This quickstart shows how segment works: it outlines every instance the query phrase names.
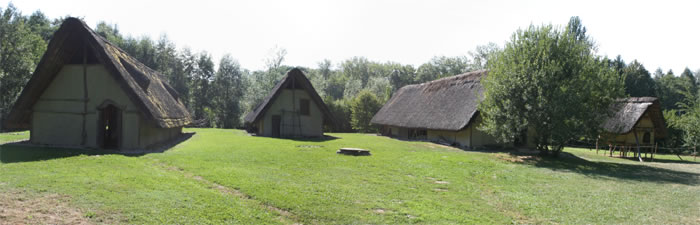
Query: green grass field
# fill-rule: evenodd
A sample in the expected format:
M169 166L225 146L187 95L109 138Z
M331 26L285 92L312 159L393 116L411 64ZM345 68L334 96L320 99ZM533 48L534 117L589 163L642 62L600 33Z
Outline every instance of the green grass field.
M291 140L249 136L240 130L204 129L186 129L197 133L186 141L164 152L136 156L106 155L87 150L36 148L7 144L0 147L0 196L13 194L28 199L59 194L67 204L92 223L179 224L204 223L363 224L383 224L530 223L602 224L619 223L639 224L700 223L700 163L667 159L662 162L644 163L598 155L593 151L569 148L559 160L500 152L478 152L466 151L425 142L410 142L364 134L328 134L336 138L327 140ZM372 156L345 156L334 153L339 147L357 147L371 150ZM0 143L28 138L27 132L17 135L0 133Z

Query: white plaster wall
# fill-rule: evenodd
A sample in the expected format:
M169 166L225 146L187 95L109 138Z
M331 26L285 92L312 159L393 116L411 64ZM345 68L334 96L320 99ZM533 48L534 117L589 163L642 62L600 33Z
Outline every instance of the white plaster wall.
M284 114L282 120L282 124L288 124L292 123L299 124L299 123L292 113L287 113L294 110L299 111L300 99L306 99L310 102L309 107L310 112L309 115L300 115L301 127L301 136L316 137L323 135L323 115L319 108L311 98L306 91L299 89L294 90L290 89L283 89L276 99L272 102L270 106L263 116L262 122L262 135L267 136L272 136L272 116L277 115L281 116ZM286 126L282 125L280 130L282 136L290 135L294 133L291 126ZM296 98L294 101L292 97ZM283 110L287 112L283 113Z

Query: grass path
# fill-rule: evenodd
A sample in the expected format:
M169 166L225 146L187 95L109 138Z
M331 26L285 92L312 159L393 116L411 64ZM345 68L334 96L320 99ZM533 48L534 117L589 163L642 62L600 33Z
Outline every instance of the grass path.
M402 224L545 223L590 224L635 223L639 224L700 223L700 164L691 162L663 163L641 163L629 160L606 157L584 149L567 148L561 159L549 159L495 152L470 152L425 142L409 142L363 134L330 134L337 139L325 140L291 140L249 136L239 130L187 129L197 135L165 152L140 156L94 155L86 151L22 147L6 145L0 147L0 193L15 193L19 191L31 196L61 195L86 218L93 222L148 224L179 223L230 224L234 223L255 224L355 224ZM339 147L356 147L370 149L373 156L355 157L334 154ZM0 134L0 140L8 140L7 135Z

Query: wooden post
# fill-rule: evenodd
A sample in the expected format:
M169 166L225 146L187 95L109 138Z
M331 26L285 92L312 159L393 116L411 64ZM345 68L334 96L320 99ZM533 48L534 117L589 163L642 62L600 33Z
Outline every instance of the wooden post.
M653 163L654 155L656 154L658 147L658 143L655 143L655 145L653 151L651 155L651 160Z
M633 130L636 143L637 147L637 155L640 162L643 162L641 155L639 142L638 137L636 130Z
M88 109L87 103L88 105L88 95L87 72L87 53L88 55L87 48L88 48L87 43L83 43L83 72L83 103L82 122L81 145L81 146L85 146L86 144L87 138L86 123L87 107Z
M625 152L626 150L626 146L623 146L620 150L619 155L621 156L619 157L624 157Z
M646 151L645 152L644 158L648 158L647 155L648 157L648 152L649 152L648 148L646 148L646 147L645 145L645 149L647 149Z
M599 136L596 140L596 154L598 154L599 146Z

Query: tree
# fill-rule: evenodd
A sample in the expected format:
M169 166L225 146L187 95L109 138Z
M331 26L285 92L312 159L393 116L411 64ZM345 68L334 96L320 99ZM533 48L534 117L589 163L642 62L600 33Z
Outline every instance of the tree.
M339 132L353 132L351 123L352 117L352 112L350 108L350 101L345 99L341 99L335 100L330 96L326 96L324 100L328 107L336 122L335 126L331 127L326 127L326 131Z
M656 96L655 83L653 79L651 78L651 74L646 70L642 64L635 60L634 60L622 70L623 74L625 78L625 86L626 92L629 96L633 97Z
M477 70L486 69L489 58L495 53L499 52L501 50L499 46L494 43L490 42L486 45L480 45L476 47L474 51L470 51L469 54L471 56L472 60L470 67L473 70Z
M370 67L371 62L363 57L353 57L353 58L346 60L342 62L340 68L344 76L348 77L352 80L358 80L360 85L358 86L363 89L367 84L369 80L373 75L371 72Z
M211 83L214 73L214 64L210 55L204 51L194 56L194 63L190 75L192 95L192 111L193 109L195 119L205 119L205 125L210 125L211 119L210 114L207 112L211 110L211 100L212 94L210 88Z
M585 31L577 17L572 19L564 31L549 25L537 27L533 25L524 30L517 30L506 45L503 51L497 53L488 64L489 74L482 82L485 90L484 99L479 105L479 109L483 116L483 123L480 129L494 136L501 142L512 142L526 129L534 129L536 148L544 154L557 155L569 141L578 139L583 136L594 137L600 130L600 125L607 114L609 106L615 99L624 95L624 83L603 60L594 55L594 43L585 35Z
M10 3L3 11L0 7L0 117L4 118L7 114L31 76L47 46L47 42L42 37L40 33L44 30L38 27L42 22L36 19L32 22L26 18ZM31 29L36 28L36 33Z
M214 78L213 84L214 88L214 93L212 101L213 106L216 117L215 126L223 128L233 128L240 127L240 118L242 113L240 103L240 102L245 91L242 72L240 65L232 56L227 54L223 56L219 63L219 67Z
M416 75L416 70L412 65L408 65L392 64L391 67L391 71L389 76L389 80L391 85L391 93L406 85L412 84L414 83L414 79Z
M343 99L345 91L346 84L347 82L347 78L341 75L334 75L336 76L331 76L331 77L327 82L325 89L323 91L326 95L330 97L334 100Z
M371 132L375 132L376 128L370 125L370 122L373 116L378 112L382 105L376 96L371 92L367 90L362 90L358 95L351 104L351 124L352 128L357 130L357 131L366 133Z
M682 131L682 137L683 145L689 148L693 149L693 154L697 156L697 148L700 144L700 92L694 92L686 91L684 93L685 97L684 101L678 103L680 109L677 115L674 110L670 110L676 117L668 121L671 127Z
M474 70L470 67L470 63L468 58L464 56L452 57L448 57L443 56L439 57L434 57L427 63L422 64L417 70L415 79L415 83L421 83L445 77L451 76L468 72Z
M678 109L678 103L683 101L686 96L682 93L686 91L690 91L693 89L690 83L687 78L674 76L672 71L669 70L667 74L660 76L655 80L656 86L656 92L660 100L662 109L667 110Z
M686 67L680 76L686 84L685 86L689 88L690 93L695 93L699 90L698 89L697 79L695 75L690 69Z

